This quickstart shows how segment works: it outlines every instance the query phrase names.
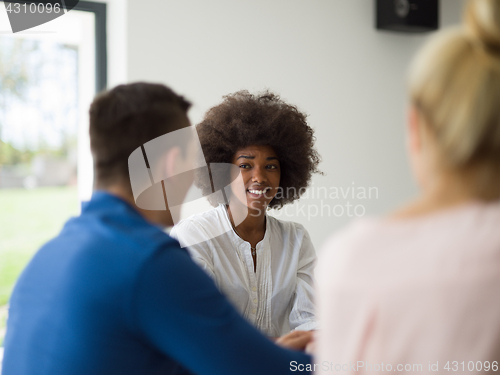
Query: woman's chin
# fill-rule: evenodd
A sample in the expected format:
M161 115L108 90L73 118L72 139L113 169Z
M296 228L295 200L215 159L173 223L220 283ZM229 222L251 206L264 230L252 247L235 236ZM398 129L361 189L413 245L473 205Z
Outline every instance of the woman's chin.
M251 211L259 211L263 213L265 212L268 206L268 200L264 199L260 200L261 199L251 199L253 200L248 199L247 202L247 206L250 212Z

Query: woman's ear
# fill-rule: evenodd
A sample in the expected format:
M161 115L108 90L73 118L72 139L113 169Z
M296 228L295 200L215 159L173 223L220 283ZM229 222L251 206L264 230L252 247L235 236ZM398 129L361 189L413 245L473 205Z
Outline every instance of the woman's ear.
M439 164L437 149L431 132L420 110L415 105L411 105L408 110L407 131L407 136L408 150L413 173L420 187L426 189L432 181Z
M422 132L420 128L421 124L421 116L417 108L413 104L408 108L407 119L407 142L409 151L411 155L418 155L422 150Z
M425 186L427 179L427 175L424 151L423 146L421 116L415 105L411 105L408 109L407 116L407 147L410 163L414 177L418 185L422 188Z

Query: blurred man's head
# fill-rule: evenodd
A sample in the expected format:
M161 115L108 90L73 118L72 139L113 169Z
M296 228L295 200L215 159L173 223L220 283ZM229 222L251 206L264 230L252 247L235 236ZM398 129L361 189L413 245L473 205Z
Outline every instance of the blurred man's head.
M173 225L173 216L180 216L180 206L192 182L192 173L186 173L192 169L192 139L190 131L184 132L179 136L177 130L190 127L187 111L192 104L162 84L134 83L116 87L97 96L90 107L90 140L94 163L96 189L105 190L130 202L150 221L163 226ZM154 196L158 203L155 207L142 207L131 184L131 174L129 170L129 158L134 151L146 152L144 145L156 139L156 149L151 158L142 159L146 164L141 169L148 167L149 174L155 181L153 189ZM168 202L177 207L173 212L167 204L166 191L169 195ZM153 185L148 176L147 181L139 181L148 187ZM167 136L172 133L177 135Z
M146 143L158 137L176 130L190 126L187 113L191 104L186 100L164 85L147 83L134 83L116 87L97 96L90 107L90 142L94 161L95 181L95 188L104 189L120 184L124 189L130 190L130 183L128 167L128 158L132 152Z

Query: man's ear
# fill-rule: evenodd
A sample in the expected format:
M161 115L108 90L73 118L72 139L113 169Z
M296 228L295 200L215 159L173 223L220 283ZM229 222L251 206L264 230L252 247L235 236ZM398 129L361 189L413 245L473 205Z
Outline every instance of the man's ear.
M179 167L178 163L180 163L181 151L179 147L173 147L166 153L165 158L165 170L167 178L168 178L172 177L178 173Z

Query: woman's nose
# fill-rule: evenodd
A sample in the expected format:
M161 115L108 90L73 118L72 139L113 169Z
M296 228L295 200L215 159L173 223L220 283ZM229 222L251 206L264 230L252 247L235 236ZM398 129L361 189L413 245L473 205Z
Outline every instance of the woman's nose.
M259 167L254 167L253 170L252 181L258 183L263 183L267 181L267 178L264 171Z

